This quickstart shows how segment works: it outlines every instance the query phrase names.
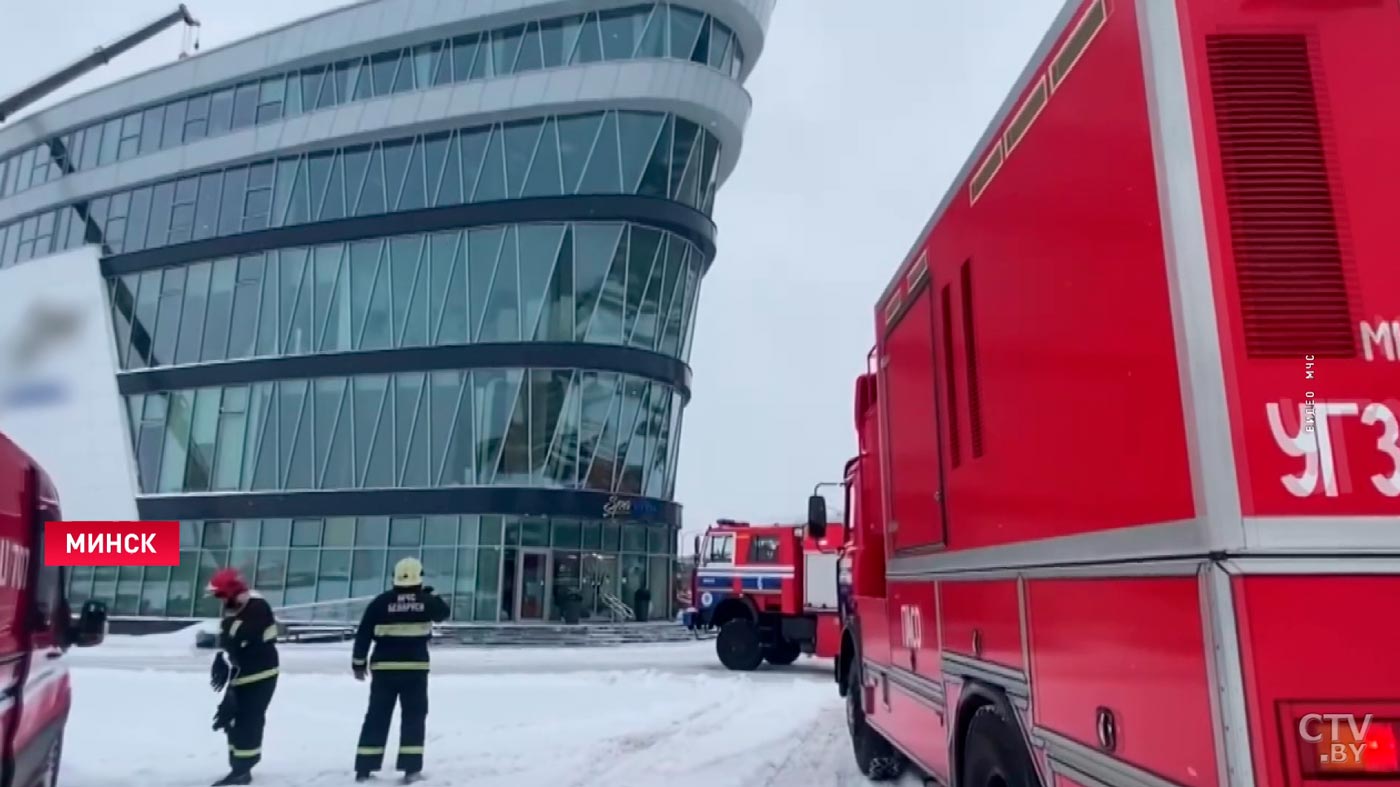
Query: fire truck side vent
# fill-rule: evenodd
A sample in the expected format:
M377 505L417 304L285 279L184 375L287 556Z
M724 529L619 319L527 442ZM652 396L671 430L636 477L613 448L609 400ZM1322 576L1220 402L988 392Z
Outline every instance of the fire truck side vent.
M1004 161L1003 146L999 139L979 168L974 172L969 183L970 201L975 203L990 183L1000 169Z
M902 300L900 292L896 290L890 296L884 307L884 316L886 328L894 325L901 313Z
M1077 64L1097 35L1103 28L1108 16L1108 10L1105 0L1095 0L1085 12L1083 16L1052 61L1050 66L1051 90L1058 89L1070 72Z
M961 274L963 336L965 345L966 359L971 452L974 459L983 456L983 435L979 377L971 274L971 259L962 263Z
M954 349L951 286L944 284L940 295L942 338L944 361L944 388L946 392L948 418L947 425L951 466L956 469L961 463L961 451L959 405Z
M928 272L928 265L927 252L921 252L913 263L906 277L906 282L909 292L912 294L921 283L927 278Z
M1213 98L1246 349L1249 358L1296 358L1307 355L1339 359L1357 356L1345 268L1308 43L1304 35L1260 34L1210 36L1207 41Z
M1045 77L1042 77L1031 90L1022 106L1013 117L1007 128L1004 138L1004 144L1008 156L1012 153L1048 103L1049 93Z

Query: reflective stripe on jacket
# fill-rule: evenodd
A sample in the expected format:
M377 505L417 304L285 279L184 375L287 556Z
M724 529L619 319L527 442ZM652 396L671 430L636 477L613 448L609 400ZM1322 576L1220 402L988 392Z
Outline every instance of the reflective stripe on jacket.
M431 638L433 623L445 620L451 612L448 605L436 595L421 588L397 588L378 595L367 607L357 630L351 662L357 666L368 664L371 670L427 670L429 663L428 643Z

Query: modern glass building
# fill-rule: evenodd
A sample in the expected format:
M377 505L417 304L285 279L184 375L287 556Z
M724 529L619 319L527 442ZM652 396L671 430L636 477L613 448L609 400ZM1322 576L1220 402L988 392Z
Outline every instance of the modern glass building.
M88 244L100 245L143 519L180 520L183 555L178 568L75 569L72 595L106 600L115 615L187 617L214 613L199 591L216 567L236 565L278 606L331 605L382 591L394 560L418 555L459 622L541 621L558 618L566 592L580 593L584 618L627 616L646 587L651 617L671 615L680 507L673 499L683 411L690 394L689 352L701 282L717 251L710 214L718 189L735 166L751 101L741 85L758 57L774 0L623 3L606 0L497 0L491 3L372 0L306 20L109 85L0 129L0 267L43 264L43 256Z

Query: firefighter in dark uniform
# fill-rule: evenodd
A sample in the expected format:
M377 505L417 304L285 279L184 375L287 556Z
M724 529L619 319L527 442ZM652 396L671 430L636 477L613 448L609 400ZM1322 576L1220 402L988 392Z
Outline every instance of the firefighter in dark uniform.
M216 692L228 688L215 716L213 730L225 730L228 742L230 770L228 775L214 783L214 787L251 784L251 769L260 761L266 713L275 691L279 669L279 659L276 644L278 628L272 608L266 600L250 589L246 581L236 569L224 568L215 573L208 586L208 592L223 603L223 615L220 623L219 650L211 667L210 683Z
M382 767L389 728L396 704L401 708L400 733L396 769L403 772L405 783L421 779L428 699L429 642L433 623L445 620L450 612L448 605L422 583L422 564L414 558L403 558L394 567L394 588L377 596L367 607L358 628L352 654L352 669L356 679L364 681L367 671L372 675L368 708L363 723L355 759L356 781L365 781Z

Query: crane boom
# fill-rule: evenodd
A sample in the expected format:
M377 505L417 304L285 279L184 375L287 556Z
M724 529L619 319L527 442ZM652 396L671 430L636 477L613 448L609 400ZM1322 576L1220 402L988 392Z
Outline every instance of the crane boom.
M183 2L173 11L104 47L100 47L73 63L11 96L0 100L0 123L4 122L16 112L66 84L107 63L113 58L131 49L177 23L182 22L191 27L198 27L200 23L193 17Z

